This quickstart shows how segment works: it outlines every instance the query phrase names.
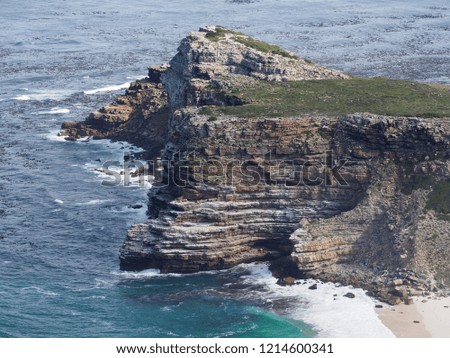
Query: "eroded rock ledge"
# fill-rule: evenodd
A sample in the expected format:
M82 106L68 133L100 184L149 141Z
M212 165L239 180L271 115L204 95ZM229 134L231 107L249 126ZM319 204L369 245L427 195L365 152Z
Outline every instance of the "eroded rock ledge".
M75 138L86 135L127 140L147 148L149 158L160 157L163 168L161 180L155 183L149 193L149 222L132 226L120 252L121 268L127 270L157 268L164 272L193 272L227 268L241 263L270 260L277 276L307 276L358 286L391 303L407 302L410 296L443 289L450 282L450 217L448 213L450 169L450 119L391 116L362 113L343 115L328 115L305 113L287 117L239 116L210 113L204 109L213 106L242 106L254 100L239 96L235 89L245 84L269 81L348 80L349 75L315 65L275 46L259 42L239 33L219 27L207 27L186 37L169 65L149 68L149 78L132 84L127 92L112 104L90 115L84 122L67 123L62 126L63 134Z

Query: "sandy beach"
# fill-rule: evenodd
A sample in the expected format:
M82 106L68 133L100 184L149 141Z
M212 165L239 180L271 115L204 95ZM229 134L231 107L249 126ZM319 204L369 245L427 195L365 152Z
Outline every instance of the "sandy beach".
M450 338L450 297L442 298L425 298L419 297L414 299L414 303L410 305L403 304L395 306L384 305L384 307L377 310L380 320L399 338Z

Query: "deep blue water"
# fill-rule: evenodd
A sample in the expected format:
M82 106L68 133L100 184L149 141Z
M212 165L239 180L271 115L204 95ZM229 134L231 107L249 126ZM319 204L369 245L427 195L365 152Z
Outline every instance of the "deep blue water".
M86 0L76 1L0 0L0 337L184 337L188 336L255 337L298 337L315 335L311 327L287 314L300 304L288 293L269 300L266 287L247 278L253 267L242 267L219 273L184 276L164 276L151 273L136 275L118 272L118 252L130 223L144 221L143 210L129 209L129 205L140 203L145 205L145 188L105 187L92 170L98 163L113 158L120 159L123 145L104 142L75 143L53 140L63 120L81 120L90 112L109 102L120 90L84 94L89 90L119 85L145 75L147 66L168 61L174 55L179 40L189 32L207 24L219 24L233 27L262 39L276 43L317 62L356 74L370 76L378 75L450 83L450 11L445 0L421 2L417 1L257 1L127 1L111 0L102 4Z

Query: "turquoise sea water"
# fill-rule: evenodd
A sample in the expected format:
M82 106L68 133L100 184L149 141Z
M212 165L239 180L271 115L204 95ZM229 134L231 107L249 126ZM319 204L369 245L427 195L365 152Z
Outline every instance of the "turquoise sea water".
M418 2L384 1L226 1L126 1L111 0L103 4L86 0L74 1L2 0L0 10L0 337L296 337L352 335L379 336L387 335L372 312L372 302L360 291L353 303L341 297L346 289L323 285L315 293L300 285L293 288L276 287L265 267L243 266L228 271L184 276L160 275L151 271L140 274L119 272L118 252L130 223L145 221L145 209L131 209L130 204L147 205L145 188L103 187L94 169L108 159L121 159L126 143L111 144L106 141L82 143L58 141L55 135L63 121L80 120L121 93L117 86L145 75L147 66L168 61L175 53L178 41L190 31L207 24L222 24L278 44L322 64L361 75L380 75L449 83L450 68L449 11L445 1Z

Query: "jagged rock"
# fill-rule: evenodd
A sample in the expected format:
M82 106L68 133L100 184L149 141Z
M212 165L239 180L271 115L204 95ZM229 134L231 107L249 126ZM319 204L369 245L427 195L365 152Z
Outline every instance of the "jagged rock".
M317 284L314 284L310 286L309 285L308 289L313 290L317 290L318 287Z
M92 137L96 139L108 138L113 140L128 141L146 149L148 153L148 157L153 159L159 155L167 140L169 108L167 106L167 96L162 87L160 79L161 74L167 70L167 66L163 65L149 68L149 77L131 83L129 88L124 95L120 96L112 103L95 112L91 113L84 122L66 122L62 124L60 135L66 136L65 140L75 140L82 137Z
M355 295L353 293L349 292L345 294L342 296L349 298L355 298Z
M224 90L228 85L227 81L248 81L252 78L274 81L344 78L349 78L349 76L338 71L318 66L285 51L281 52L264 52L245 44L248 39L252 40L248 36L216 26L208 26L190 34L190 35L181 41L177 55L169 62L170 68L162 75L162 80L169 95L169 102L172 107L179 108L186 106L208 104L234 104L231 96L224 96ZM239 75L233 77L229 75Z

